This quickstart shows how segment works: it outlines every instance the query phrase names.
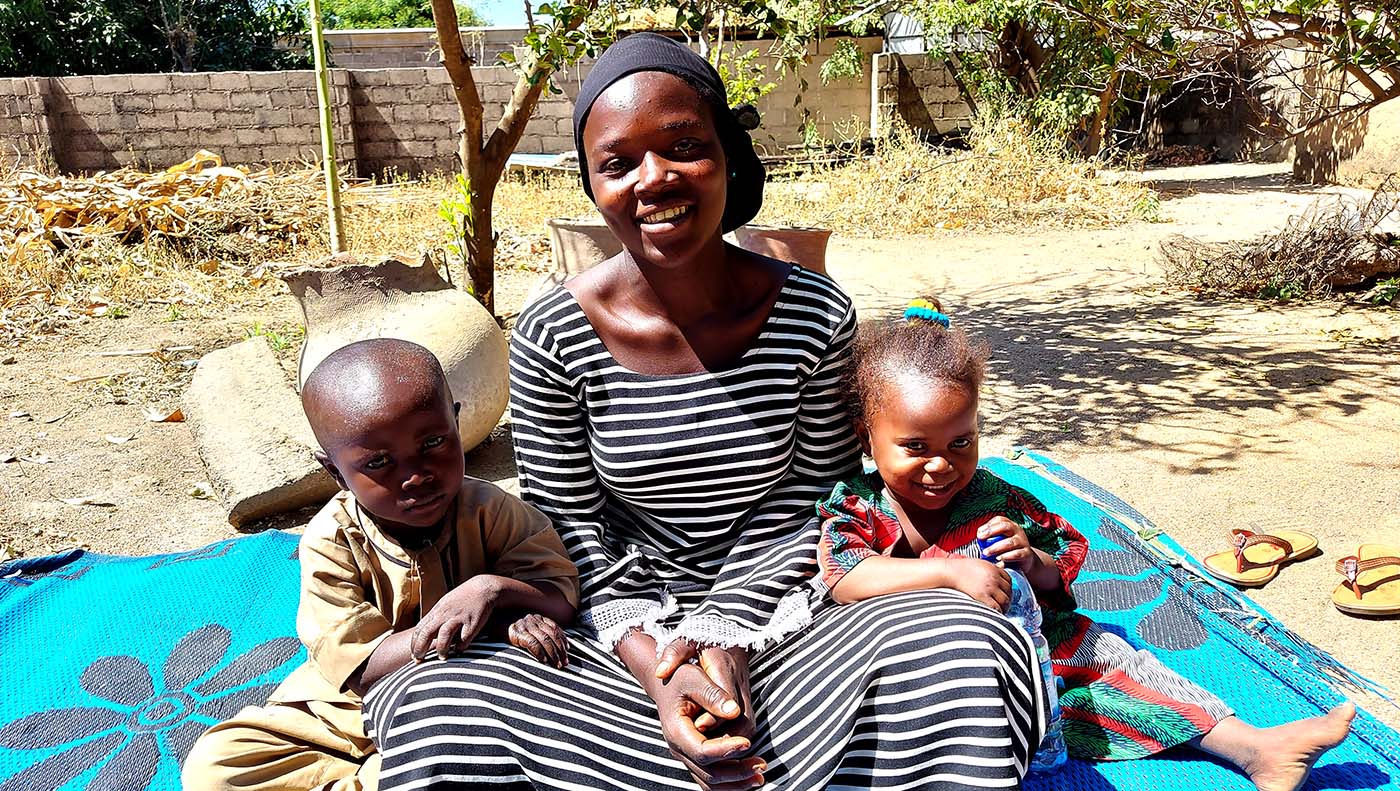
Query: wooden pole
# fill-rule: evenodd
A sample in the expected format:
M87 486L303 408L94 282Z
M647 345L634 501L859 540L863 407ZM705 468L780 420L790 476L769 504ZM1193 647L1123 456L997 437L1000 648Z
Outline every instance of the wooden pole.
M325 176L330 235L330 248L333 255L346 251L340 195L330 94L329 74L323 37L319 0L309 0L310 31L316 77L318 106L320 118L320 132Z

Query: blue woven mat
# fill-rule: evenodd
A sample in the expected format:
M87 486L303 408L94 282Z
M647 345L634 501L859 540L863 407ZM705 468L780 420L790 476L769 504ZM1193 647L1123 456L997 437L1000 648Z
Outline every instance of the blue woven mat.
M179 791L179 759L204 727L259 701L304 658L293 632L298 580L295 536L271 532L172 555L130 558L75 552L0 565L0 791ZM1217 693L1254 724L1270 725L1323 711L1342 699L1328 681L1348 672L1282 628L1278 622L1239 596L1190 572L1191 558L1126 503L1043 457L1027 453L1016 462L990 458L984 465L1035 494L1089 537L1093 550L1075 588L1085 612ZM1226 766L1174 752L1166 757L1098 765L1074 762L1050 778L1031 778L1027 789L1249 789L1253 786ZM1350 739L1324 759L1309 781L1308 789L1400 789L1400 736L1362 712Z

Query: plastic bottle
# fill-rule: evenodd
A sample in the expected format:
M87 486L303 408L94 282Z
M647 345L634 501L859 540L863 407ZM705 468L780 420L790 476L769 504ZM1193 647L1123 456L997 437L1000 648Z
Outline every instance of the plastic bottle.
M1048 643L1041 632L1042 614L1033 590L1025 576L1018 569L1006 568L1012 582L1011 600L1005 615L1029 634L1035 648L1043 680L1048 694L1050 706L1049 726L1029 768L1030 773L1046 773L1062 767L1067 759L1067 749L1063 738L1057 682L1053 672ZM977 539L984 559L995 563L986 553L986 549L1001 538L997 537L990 539Z

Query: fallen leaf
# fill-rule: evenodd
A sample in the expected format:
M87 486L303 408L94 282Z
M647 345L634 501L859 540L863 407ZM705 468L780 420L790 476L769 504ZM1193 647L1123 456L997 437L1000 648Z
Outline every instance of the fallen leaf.
M20 410L10 412L9 417L13 419L17 419L28 418L32 416L26 411Z
M107 442L114 444L124 444L134 439L135 435L128 436L112 435L104 435Z
M188 495L194 498L204 500L210 499L213 496L212 487L208 482L198 482L187 491Z
M155 422L159 423L168 422L183 422L185 418L181 409L177 408L172 411L167 412L158 408L153 407L149 407L144 410L144 415L149 422Z
M18 458L22 461L37 464L49 464L53 460L45 454L36 454L31 456L21 456Z
M53 424L71 415L74 410L71 409L66 412L54 417L44 419L42 422L46 424Z
M8 453L0 453L0 463L11 463L18 460L18 457L12 454Z
M0 360L0 365L10 365L16 363L16 358L13 356L7 356Z
M115 503L110 502L96 496L82 496L84 497L66 498L59 498L63 503L76 506L115 507Z

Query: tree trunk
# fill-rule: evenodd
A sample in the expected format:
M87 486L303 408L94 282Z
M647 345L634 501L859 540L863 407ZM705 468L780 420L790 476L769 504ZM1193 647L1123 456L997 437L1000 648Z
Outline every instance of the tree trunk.
M494 260L496 237L493 227L492 207L496 183L493 181L487 189L472 188L471 209L473 216L473 225L467 241L466 259L468 279L473 294L492 315L496 315L494 307Z
M1120 72L1114 71L1110 76L1104 88L1099 95L1097 108L1089 123L1089 127L1082 148L1083 155L1092 158L1101 155L1106 136L1107 120L1118 97L1120 83L1122 76Z

